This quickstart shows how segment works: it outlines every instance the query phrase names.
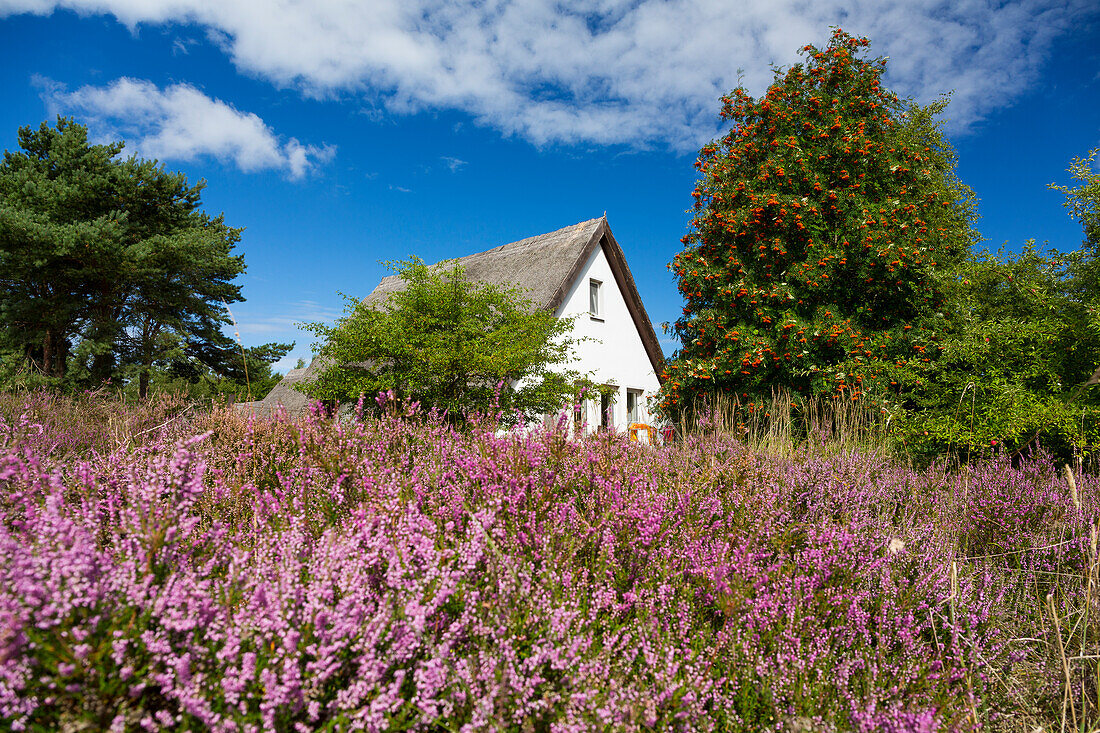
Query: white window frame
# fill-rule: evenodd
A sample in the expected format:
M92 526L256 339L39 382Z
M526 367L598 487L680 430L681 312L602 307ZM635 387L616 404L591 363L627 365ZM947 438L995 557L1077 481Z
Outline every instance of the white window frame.
M589 313L592 320L604 321L603 312L603 284L601 280L594 278L589 278Z
M639 423L643 423L641 410L642 404L642 398L644 390L627 388L626 393L626 400L627 420L628 424ZM633 409L631 409L631 402L633 399Z

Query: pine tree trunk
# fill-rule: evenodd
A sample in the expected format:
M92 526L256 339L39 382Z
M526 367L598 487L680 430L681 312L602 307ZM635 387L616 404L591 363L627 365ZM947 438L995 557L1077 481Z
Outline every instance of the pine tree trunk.
M66 372L68 352L67 344L51 329L47 329L42 342L42 352L41 369L47 377L63 378Z
M147 397L150 378L151 364L147 361L145 365L142 368L139 377L139 399L143 400Z
M53 334L51 330L47 330L43 338L42 349L42 363L41 367L46 376L52 376L54 354L53 343Z
M111 376L114 365L114 353L107 353L105 354L98 354L94 357L91 371L93 384L97 385L106 382Z

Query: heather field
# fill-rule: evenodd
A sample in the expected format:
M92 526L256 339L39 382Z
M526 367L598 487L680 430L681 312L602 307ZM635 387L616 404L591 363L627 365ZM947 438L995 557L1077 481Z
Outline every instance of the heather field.
M1018 464L997 456L963 470L915 470L872 449L853 449L825 433L778 452L712 429L655 450L609 434L576 444L554 429L501 437L488 424L460 432L415 409L389 403L385 416L348 424L317 417L295 424L197 410L165 398L136 408L96 395L64 398L39 393L0 395L0 727L18 730L328 730L519 731L644 730L793 731L1092 730L1098 718L1100 664L1097 543L1100 482L1088 475L1068 476L1040 454Z

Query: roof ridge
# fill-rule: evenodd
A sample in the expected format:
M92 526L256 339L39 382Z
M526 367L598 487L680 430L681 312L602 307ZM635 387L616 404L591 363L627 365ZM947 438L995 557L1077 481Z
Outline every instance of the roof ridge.
M576 229L606 220L606 215L600 217L582 221L553 231L527 237L484 250L457 257L445 258L427 266L434 267L444 262L458 262L480 256L498 252L506 248L512 248L521 249L528 246L532 246L542 243L538 241L567 230ZM396 274L382 276L383 281L400 277Z
M457 258L451 258L460 260L476 256L497 252L505 248L532 245L536 243L536 240L542 240L556 234L570 230L576 230L588 225L602 221L606 217L601 217L582 221L577 223L548 232L527 237L500 245L480 252L473 253Z

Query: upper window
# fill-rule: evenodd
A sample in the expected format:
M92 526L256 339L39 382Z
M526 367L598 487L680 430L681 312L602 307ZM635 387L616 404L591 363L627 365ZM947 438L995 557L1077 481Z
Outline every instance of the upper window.
M594 279L589 279L590 301L590 316L597 318L603 318L602 307L602 293L601 291L602 285L601 281Z

